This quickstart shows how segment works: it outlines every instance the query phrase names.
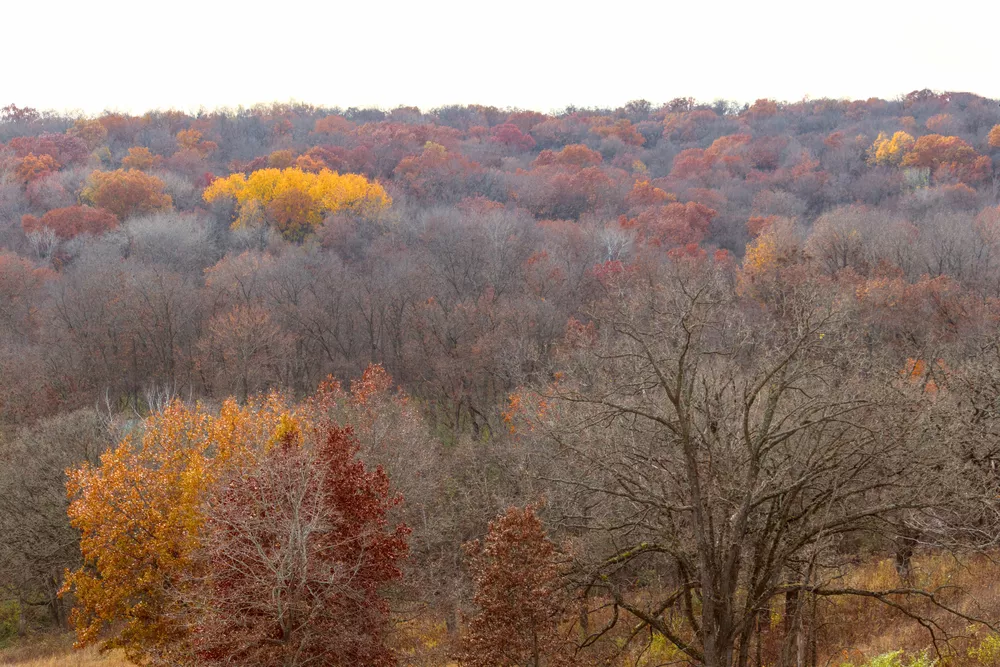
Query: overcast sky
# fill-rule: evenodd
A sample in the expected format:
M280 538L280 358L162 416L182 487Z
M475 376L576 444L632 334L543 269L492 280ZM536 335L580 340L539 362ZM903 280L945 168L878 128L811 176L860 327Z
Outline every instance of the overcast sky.
M314 0L29 1L0 4L4 61L0 74L0 104L97 113L107 108L138 113L152 108L189 110L291 100L342 107L414 105L426 109L448 104L475 103L550 111L570 105L615 107L641 97L657 104L682 95L708 101L720 98L749 101L763 96L791 102L807 97L891 98L919 88L972 92L1000 99L1000 3L991 0L926 3L920 0L761 1L741 0L635 2L423 0L396 2Z

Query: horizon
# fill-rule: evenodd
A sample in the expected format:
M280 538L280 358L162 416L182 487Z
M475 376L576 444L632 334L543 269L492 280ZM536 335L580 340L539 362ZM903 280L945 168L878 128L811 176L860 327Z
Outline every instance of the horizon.
M356 110L376 110L388 113L399 108L416 108L423 114L430 114L440 109L454 107L491 107L504 111L530 111L551 115L557 115L579 111L613 111L624 107L630 102L645 101L650 103L652 109L661 108L676 99L692 99L696 105L711 105L722 101L742 106L749 105L760 99L768 99L782 105L791 105L820 100L845 101L863 101L879 100L887 102L902 100L909 93L928 90L936 94L958 94L975 96L987 100L1000 102L1000 96L996 97L970 90L950 90L931 88L927 86L901 92L891 96L851 97L813 96L807 95L797 100L762 97L751 99L737 99L718 96L711 99L705 99L684 95L662 100L651 100L640 97L633 97L618 104L588 105L569 103L563 106L545 109L512 105L487 104L474 101L445 103L431 106L402 103L391 105L357 105L317 103L297 98L253 102L248 104L192 107L180 108L176 106L141 108L106 107L95 112L76 107L55 108L38 106L20 101L0 100L3 105L12 104L16 107L33 109L42 114L71 117L95 117L107 114L121 113L137 117L151 113L181 112L193 116L203 113L214 114L284 105L343 111Z

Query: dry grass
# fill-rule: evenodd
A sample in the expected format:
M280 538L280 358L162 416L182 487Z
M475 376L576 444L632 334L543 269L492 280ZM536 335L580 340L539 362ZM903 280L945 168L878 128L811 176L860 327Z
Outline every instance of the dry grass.
M819 664L836 667L847 664L864 664L871 657L901 649L914 656L931 644L926 630L912 620L871 600L856 598L823 599L819 610ZM1000 562L981 556L959 562L942 555L925 555L914 559L915 585L937 590L949 604L969 615L997 619L1000 615ZM130 664L119 651L103 655L93 648L80 651L72 650L73 635L63 634L32 638L30 642L0 651L0 665L16 665L22 667L125 667ZM392 640L405 667L441 667L454 665L450 658L457 647L440 619L424 617L398 624ZM936 619L953 634L965 636L943 650L949 656L940 667L997 667L1000 663L1000 637L988 641L989 632L943 614L927 605L918 608ZM624 646L624 635L612 633L604 646L592 647L591 653L617 654L623 665L663 664L678 656L661 639ZM900 581L890 560L872 560L856 568L839 583L846 587L888 589L907 585ZM784 638L781 600L776 600L772 610L771 627L765 634L765 657L772 665ZM595 627L606 621L607 609L593 615L591 620ZM621 632L626 632L630 624L624 623ZM613 659L598 662L612 665Z
M72 648L73 639L72 635L51 635L41 639L35 638L31 642L0 650L0 665L15 665L19 667L132 667L130 663L117 651L103 654L93 647L77 651Z

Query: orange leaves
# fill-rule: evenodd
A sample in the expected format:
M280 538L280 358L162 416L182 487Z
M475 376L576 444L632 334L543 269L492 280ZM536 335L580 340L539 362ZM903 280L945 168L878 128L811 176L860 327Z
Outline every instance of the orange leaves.
M596 166L602 163L602 158L600 154L581 144L573 144L563 147L560 151L542 150L531 166L536 167L553 165L568 168L582 169L589 166Z
M29 234L46 229L52 230L57 238L65 240L73 238L83 233L98 235L117 228L118 224L117 218L107 210L85 206L74 206L50 210L40 218L30 215L22 216L22 226L25 232Z
M943 359L937 359L934 364L929 366L925 360L921 359L908 358L904 367L900 372L901 377L910 385L919 388L923 393L933 396L938 395L940 382L947 378L949 370Z
M36 155L30 153L19 160L15 170L16 177L23 183L29 183L45 176L59 169L61 165L49 154Z
M120 220L124 220L131 216L145 214L171 208L173 199L163 191L165 186L162 180L139 171L119 169L111 172L94 171L81 195L83 199L109 211Z
M67 133L71 136L77 137L85 143L89 150L94 150L104 142L108 135L108 131L105 126L98 120L78 119Z
M936 181L955 179L968 183L977 183L987 178L993 165L988 157L980 156L968 143L957 137L932 134L918 138L912 148L900 164L905 167L919 167L928 168L933 171Z
M644 240L651 245L658 247L669 248L702 242L707 234L710 222L718 212L697 202L688 202L684 204L674 202L645 210L638 217L636 221Z
M325 134L330 135L341 134L345 134L353 130L356 126L354 123L341 116L335 115L331 115L316 120L313 131L318 134Z
M1000 148L1000 124L997 124L992 128L988 134L987 142L990 147L995 148Z
M645 143L645 139L635 128L629 120L625 119L613 121L609 118L604 117L600 117L597 122L591 125L590 132L604 138L614 138L620 140L626 145L638 147Z
M451 151L441 144L428 141L419 155L409 156L400 161L393 172L395 177L413 197L427 201L454 200L460 193L455 190L465 190L461 186L466 176L479 171L480 165L467 159L464 155L456 151Z
M202 136L200 132L192 129L178 131L176 138L178 145L181 149L195 149L199 144L201 142Z
M154 154L146 147L135 146L130 148L128 153L122 160L122 167L125 169L132 169L144 171L158 166L162 160L162 157Z
M676 196L652 185L649 180L636 180L631 191L626 200L630 207L635 207L648 206L662 204L666 202L674 202L677 200Z
M123 647L130 659L139 662L152 654L168 660L182 650L187 631L179 606L183 591L198 575L194 555L201 546L204 523L204 504L215 483L230 469L248 464L264 451L281 428L288 430L290 421L302 419L278 395L272 395L241 407L231 400L225 402L216 416L199 406L192 409L178 402L146 420L142 430L131 434L101 457L101 465L69 471L70 517L72 525L80 531L84 566L67 576L64 592L73 591L77 601L72 617L80 645L92 644L106 636L105 647ZM299 421L296 428L309 429Z
M367 404L375 395L390 391L392 387L392 379L381 364L371 364L364 371L362 377L351 381L351 402L358 406Z

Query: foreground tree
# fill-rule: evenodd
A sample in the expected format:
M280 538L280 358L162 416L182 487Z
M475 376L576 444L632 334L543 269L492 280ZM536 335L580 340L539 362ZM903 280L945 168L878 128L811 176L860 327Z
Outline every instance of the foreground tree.
M234 466L255 450L262 451L275 434L287 407L276 395L241 408L233 401L226 402L218 415L177 403L148 419L139 433L133 433L100 457L100 467L85 463L70 474L68 486L71 501L68 512L72 526L80 531L83 566L68 575L63 591L73 591L77 603L71 615L80 646L101 642L104 648L122 648L132 661L159 664L178 664L186 654L187 628L183 592L190 584L198 564L194 557L200 545L204 521L203 505L226 466Z
M562 587L560 557L531 505L522 510L513 506L491 523L484 542L475 541L466 545L475 591L473 599L478 611L469 621L462 658L462 663L475 667L535 667L578 664L573 661L573 645L561 635L560 625L566 618L567 597Z
M375 666L396 664L385 642L390 610L381 588L401 575L400 564L407 551L405 525L389 526L386 513L402 499L390 493L387 475L379 468L370 472L356 457L359 447L350 430L329 426L312 448L294 428L281 433L281 439L250 470L242 472L219 491L209 510L204 552L205 584L198 589L196 604L203 606L195 632L197 662L215 665L247 664L275 666L364 664Z
M534 413L535 434L543 430L557 455L540 473L573 492L572 500L563 500L567 521L604 538L581 559L582 587L605 596L676 648L679 659L712 667L746 666L759 651L772 605L784 599L786 623L782 664L805 664L810 601L831 596L857 596L875 600L914 616L953 613L969 621L936 593L906 586L881 590L838 585L849 558L867 540L870 545L905 535L907 513L938 517L961 515L956 494L960 466L950 450L936 441L922 416L926 395L899 384L898 369L867 354L849 314L830 285L815 285L801 276L801 268L787 266L773 290L750 290L755 298L740 297L729 268L696 258L649 268L650 275L618 267L602 276L607 298L592 312L596 332L569 338L561 379ZM655 573L658 586L634 586L638 573ZM948 637L940 624L925 623L935 642Z

